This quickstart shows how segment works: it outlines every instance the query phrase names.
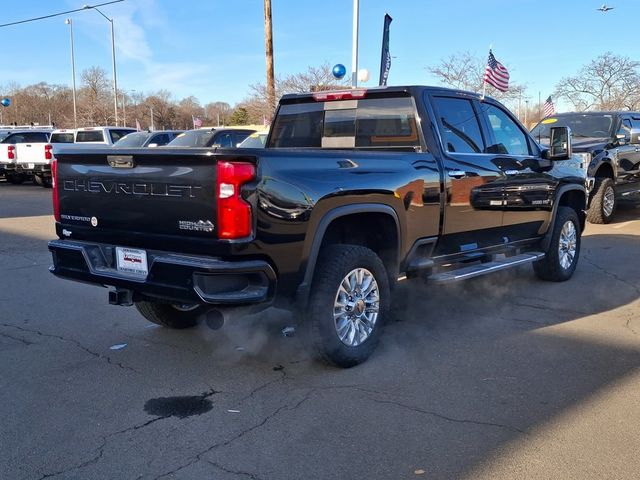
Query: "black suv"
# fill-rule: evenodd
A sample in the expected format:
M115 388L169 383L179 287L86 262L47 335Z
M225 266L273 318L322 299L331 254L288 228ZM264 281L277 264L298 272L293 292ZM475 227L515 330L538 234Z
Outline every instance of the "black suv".
M588 176L595 179L595 184L591 192L587 219L592 223L606 224L610 222L619 201L625 199L637 199L640 192L640 112L623 111L625 112L586 112L558 114L544 119L532 130L532 134L539 142L548 144L551 126L570 126L573 136L573 152L581 157L583 166Z

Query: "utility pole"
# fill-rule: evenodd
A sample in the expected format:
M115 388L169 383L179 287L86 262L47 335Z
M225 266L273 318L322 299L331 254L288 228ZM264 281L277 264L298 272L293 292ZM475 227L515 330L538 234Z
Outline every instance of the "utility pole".
M274 74L273 51L272 22L271 0L264 0L265 32L266 67L267 81L267 92L268 112L271 120L275 106L275 91Z

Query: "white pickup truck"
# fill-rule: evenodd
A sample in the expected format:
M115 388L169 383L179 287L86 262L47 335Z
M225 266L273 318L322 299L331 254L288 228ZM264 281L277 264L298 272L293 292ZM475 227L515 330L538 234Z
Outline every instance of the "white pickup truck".
M10 183L19 184L30 178L40 185L46 187L51 187L51 162L59 150L96 145L112 145L120 138L136 130L132 128L107 126L105 127L88 127L75 130L71 129L59 129L55 130L47 129L20 131L15 132L6 137L0 144L0 173L4 172L7 179Z
M75 142L81 144L112 145L122 137L137 130L133 128L123 127L106 126L102 127L89 127L76 129Z
M39 183L46 184L45 177L50 185L51 177L50 164L53 157L52 146L49 142L51 129L30 129L28 130L16 130L3 139L0 145L0 171L10 183L19 184L33 176Z

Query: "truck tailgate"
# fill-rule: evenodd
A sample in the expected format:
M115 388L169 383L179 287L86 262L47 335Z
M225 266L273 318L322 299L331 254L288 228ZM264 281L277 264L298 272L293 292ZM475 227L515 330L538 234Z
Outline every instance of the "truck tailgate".
M140 234L165 235L206 239L217 239L216 212L216 184L218 155L214 154L211 149L122 149L102 148L63 150L57 154L57 189L59 201L60 222L64 226L85 227L73 232L73 238L90 238L95 236L90 233L125 232L133 237ZM244 157L242 161L254 163L256 159Z
M47 160L45 157L45 143L19 143L15 145L16 151L17 163L24 164L49 164L51 160Z

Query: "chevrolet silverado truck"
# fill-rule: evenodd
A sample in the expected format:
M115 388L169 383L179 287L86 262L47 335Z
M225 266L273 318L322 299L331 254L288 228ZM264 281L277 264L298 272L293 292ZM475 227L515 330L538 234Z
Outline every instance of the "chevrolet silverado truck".
M542 148L508 110L496 101L466 92L433 87L409 86L285 95L280 102L264 149L110 149L61 152L54 163L53 204L58 238L48 244L54 260L50 271L59 277L108 287L110 304L134 306L147 320L171 328L193 327L203 317L211 326L221 315L285 304L301 314L300 330L321 360L347 368L366 360L375 349L390 308L392 290L398 281L414 277L433 282L453 282L528 263L542 280L561 281L571 278L578 261L587 199L584 176L565 162L571 157L570 132L566 126L552 129L550 148Z
M48 142L51 133L51 129L29 129L27 130L16 130L3 139L0 143L0 172L3 172L6 178L10 183L17 184L22 184L26 179L34 178L36 172L42 174L45 167L48 167L52 157L51 146Z
M587 220L592 223L607 224L613 219L619 201L637 201L640 197L640 112L622 111L612 112L591 112L565 113L551 116L542 120L532 131L532 135L542 143L548 143L550 130L554 126L568 126L572 131L574 155L580 156L587 176L594 179L594 186L590 196L590 202L587 214Z

